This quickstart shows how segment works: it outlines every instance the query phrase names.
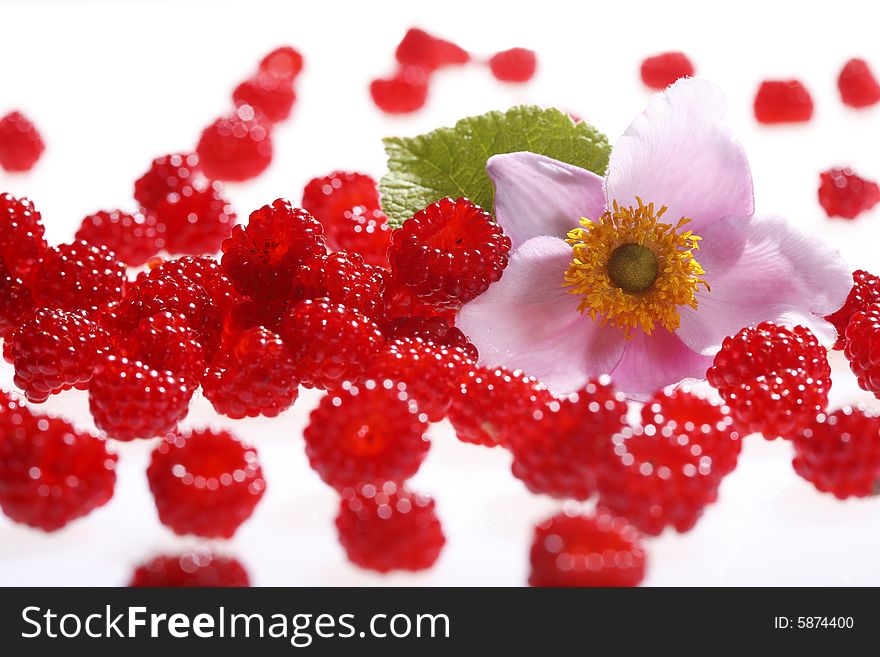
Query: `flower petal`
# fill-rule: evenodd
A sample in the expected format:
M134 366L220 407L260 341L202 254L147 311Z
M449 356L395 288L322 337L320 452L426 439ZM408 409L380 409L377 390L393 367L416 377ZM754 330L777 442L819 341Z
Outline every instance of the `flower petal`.
M626 342L621 331L603 326L577 311L578 297L569 293L562 286L563 274L571 261L571 248L561 239L546 236L530 239L514 253L501 279L480 296L462 307L455 324L465 332L480 352L480 364L489 367L503 366L512 369L520 369L540 379L555 393L575 392L591 378L611 371L620 359Z
M659 328L649 336L641 331L637 332L628 345L620 362L610 375L615 388L631 399L642 401L649 399L658 389L689 379L705 380L705 375L713 360L712 356L703 356L693 351L675 334Z
M752 177L744 149L721 122L727 112L723 93L714 85L702 79L685 79L677 82L666 91L653 97L644 113L636 118L612 150L606 182L606 192L609 208L615 199L622 205L634 205L636 195L646 203L667 206L666 218L673 223L683 216L693 220L688 228L700 236L702 228L728 215L750 216L754 211Z
M578 226L580 217L597 218L604 210L605 200L601 177L587 170L530 152L519 152L493 156L487 162L487 172L495 186L495 214L497 220L511 240L513 251L531 238L539 236L552 236L564 238L568 231Z
M715 353L726 335L736 334L741 328L767 320L789 325L801 324L811 329L824 344L834 342L836 329L823 318L842 306L852 286L851 270L838 252L812 234L801 230L781 217L754 218L730 217L713 225L704 232L697 256L711 290L700 290L697 309L684 308L678 334L691 348L702 353Z

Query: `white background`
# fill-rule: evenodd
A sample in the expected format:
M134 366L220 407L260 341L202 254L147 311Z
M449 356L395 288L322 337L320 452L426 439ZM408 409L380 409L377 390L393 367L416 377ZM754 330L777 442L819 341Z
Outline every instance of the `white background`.
M859 112L842 107L835 88L836 72L849 56L864 56L880 71L874 2L534 2L368 2L312 0L308 2L0 2L0 114L19 107L36 121L47 143L47 153L32 173L21 176L0 175L0 190L30 196L42 211L51 243L70 240L83 215L102 208L132 208L131 184L158 154L192 148L202 127L226 110L234 84L248 76L265 51L289 42L307 57L294 116L274 132L276 155L271 168L256 181L227 188L240 216L282 195L298 202L305 181L340 167L382 175L384 164L381 136L420 133L468 115L525 102L560 106L589 120L614 141L649 98L637 75L643 56L678 48L691 54L700 74L719 83L730 97L730 121L750 153L758 211L778 213L819 232L842 250L853 265L878 270L879 211L850 222L826 220L816 201L818 172L833 165L847 165L880 179L880 108ZM434 496L449 541L436 567L423 574L382 577L348 566L334 534L335 495L307 467L300 433L317 396L309 392L281 419L237 422L218 420L204 399L196 398L187 425L222 424L259 447L269 490L251 520L222 549L244 561L256 585L386 584L449 585L522 585L527 578L527 554L533 524L561 506L553 500L531 496L510 474L507 453L459 444L444 424L431 429L434 446L411 487ZM792 472L790 444L748 438L738 470L723 483L720 499L691 533L648 540L649 570L646 585L880 584L880 502L859 500L842 503L818 493ZM155 554L198 544L175 536L159 524L144 480L151 442L121 445L116 496L106 507L50 536L0 520L0 584L116 585L126 583L134 564ZM513 46L532 47L540 56L540 74L528 85L502 86L481 65L437 74L427 109L408 118L388 118L372 107L366 87L372 77L392 72L395 43L412 24L454 39L479 56ZM808 126L761 128L751 117L751 97L764 77L800 77L815 95L816 115ZM873 399L860 391L837 353L832 405ZM89 427L85 395L73 392L52 400L46 407ZM11 386L11 369L1 366L0 385Z

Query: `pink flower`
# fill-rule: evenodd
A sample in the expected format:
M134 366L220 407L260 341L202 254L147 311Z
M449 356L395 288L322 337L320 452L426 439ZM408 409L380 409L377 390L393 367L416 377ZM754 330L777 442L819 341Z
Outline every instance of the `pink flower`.
M462 308L456 323L479 348L482 365L519 368L543 380L555 392L576 391L591 378L606 373L630 398L645 399L658 389L688 379L703 379L724 337L764 320L808 326L823 342L833 342L835 330L823 317L841 307L853 283L850 270L836 251L780 217L754 217L752 178L745 152L722 122L726 112L723 95L714 85L699 79L684 79L652 99L644 113L637 117L613 149L606 177L536 154L524 152L493 156L486 167L496 187L495 216L513 243L510 263L500 281Z

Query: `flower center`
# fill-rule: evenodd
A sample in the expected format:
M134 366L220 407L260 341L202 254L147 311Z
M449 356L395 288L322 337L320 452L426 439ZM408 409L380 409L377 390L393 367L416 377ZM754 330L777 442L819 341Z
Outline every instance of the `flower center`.
M709 287L701 276L705 273L694 255L700 238L684 228L690 219L680 218L675 225L659 222L666 210L665 206L655 213L653 203L646 205L637 197L637 206L620 207L617 202L597 220L581 219L581 227L569 231L566 241L572 246L573 257L562 284L570 288L570 292L582 297L578 310L606 323L622 328L629 339L638 327L650 335L658 324L670 331L676 330L680 323L680 306L697 307L697 292L700 286Z

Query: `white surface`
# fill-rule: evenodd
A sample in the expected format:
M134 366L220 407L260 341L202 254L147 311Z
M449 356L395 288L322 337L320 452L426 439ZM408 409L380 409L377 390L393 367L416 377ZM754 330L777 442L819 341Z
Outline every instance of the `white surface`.
M36 121L48 145L44 158L28 176L0 175L0 190L30 196L42 211L50 242L69 240L83 215L101 208L131 207L131 184L157 154L192 148L202 127L227 108L232 88L275 46L290 42L307 57L293 117L274 132L276 155L271 168L255 182L227 187L241 216L281 195L298 202L305 181L340 167L381 175L384 165L381 136L419 133L468 115L525 102L560 106L586 118L615 140L649 97L637 76L641 57L670 48L691 54L701 74L720 83L730 98L730 121L747 148L755 175L758 212L780 213L825 235L856 266L878 269L879 211L852 222L826 220L815 199L818 172L835 164L849 165L879 179L878 135L880 108L858 113L844 108L836 97L836 71L849 56L866 56L880 71L880 50L876 39L877 9L867 2L803 3L552 2L528 3L492 2L150 2L0 2L0 114L18 106ZM239 422L217 419L204 399L195 399L187 426L217 421L258 446L269 487L253 518L222 548L245 562L256 585L387 584L446 585L519 585L525 582L532 525L561 506L553 500L532 496L510 475L508 454L457 443L445 425L432 428L434 446L411 487L435 496L449 543L435 568L423 574L382 577L348 566L335 538L336 495L307 467L300 433L317 396L308 392L281 419ZM792 472L790 444L747 439L739 468L723 483L720 499L691 533L649 539L649 585L880 584L880 501L838 502L817 492ZM155 516L144 475L151 443L121 445L116 496L106 507L50 536L0 520L0 584L125 584L134 564L153 555L195 545L163 528ZM519 45L536 49L541 62L537 80L525 86L501 86L479 65L437 75L427 110L407 118L386 118L372 106L366 90L369 79L392 70L394 45L410 25L420 25L481 54ZM763 76L801 77L814 94L817 115L806 127L761 129L750 117L751 97ZM869 400L857 388L842 359L836 355L832 405ZM44 406L89 427L85 395L72 391ZM0 385L10 386L10 369L2 366Z

